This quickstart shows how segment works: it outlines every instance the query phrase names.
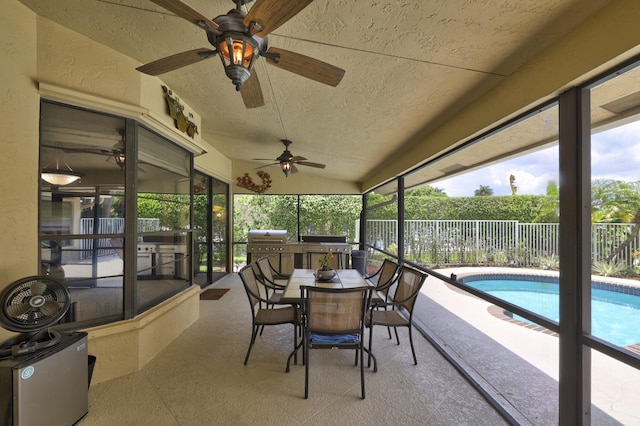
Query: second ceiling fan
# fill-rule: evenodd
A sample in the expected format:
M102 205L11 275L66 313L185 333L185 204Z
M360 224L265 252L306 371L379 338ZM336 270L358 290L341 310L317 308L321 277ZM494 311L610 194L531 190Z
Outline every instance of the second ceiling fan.
M261 160L275 161L275 163L269 164L257 168L269 167L267 166L278 165L279 164L286 177L291 173L297 173L298 171L295 165L300 165L323 169L327 166L323 164L306 161L306 157L297 156L293 156L289 149L289 147L293 142L287 139L281 139L282 143L285 145L285 149L281 155L274 160L263 158L256 158L252 160Z
M247 14L241 10L241 6L254 0L233 0L237 7L224 15L209 19L180 0L149 0L206 31L208 40L214 49L201 48L169 56L138 67L140 72L155 76L220 55L226 73L241 94L244 104L248 109L265 105L262 90L254 66L255 62L261 55L266 59L267 63L316 81L336 87L344 75L344 70L316 59L282 49L270 48L268 44L267 35L296 15L314 0L256 0L254 5Z

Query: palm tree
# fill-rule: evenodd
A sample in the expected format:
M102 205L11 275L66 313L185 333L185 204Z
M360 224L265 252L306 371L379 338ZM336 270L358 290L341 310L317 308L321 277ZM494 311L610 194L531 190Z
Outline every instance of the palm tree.
M616 246L605 260L608 262L617 257L636 237L640 228L640 182L628 182L606 179L599 179L592 182L592 222L623 223L632 223L633 226L626 239L617 247Z
M474 191L474 196L492 196L493 194L493 189L488 186L484 185L480 185L478 189Z

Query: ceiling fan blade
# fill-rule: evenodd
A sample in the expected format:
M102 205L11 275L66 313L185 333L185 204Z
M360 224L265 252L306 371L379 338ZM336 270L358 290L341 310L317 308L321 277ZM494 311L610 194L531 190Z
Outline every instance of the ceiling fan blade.
M148 63L137 68L136 69L141 72L150 75L155 76L189 65L196 63L216 55L216 51L205 48L200 48L189 51L176 54Z
M268 164L261 166L255 168L255 169L259 169L272 166L277 165L279 165L279 163L271 163L273 164Z
M318 163L303 161L295 163L297 164L312 167L325 169L326 165Z
M251 28L251 23L256 22L262 28L257 31L251 31L261 37L264 37L292 18L314 0L257 0L253 7L249 11L244 19L244 23L247 28Z
M252 108L260 107L265 105L263 95L258 77L255 68L251 73L251 74L247 81L245 81L241 87L240 91L245 107L249 109Z
M291 166L290 174L291 173L298 173L299 171L293 163Z
M280 60L276 62L270 59L266 55L267 63L305 77L334 87L338 85L345 74L344 70L324 62L293 52L278 48L268 48L268 54L275 54L280 56Z
M218 25L213 21L179 0L150 0L154 3L164 8L182 18L192 23L200 28L220 34Z
M300 156L292 156L290 159L290 161L302 161L307 160L307 158Z

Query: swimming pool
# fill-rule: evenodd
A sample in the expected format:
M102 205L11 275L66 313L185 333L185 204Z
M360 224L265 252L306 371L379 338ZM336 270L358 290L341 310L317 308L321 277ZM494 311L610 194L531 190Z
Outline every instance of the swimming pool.
M592 334L619 346L629 346L640 343L640 312L640 288L636 288L613 284L592 282ZM556 277L544 277L512 274L502 275L493 274L469 276L462 278L463 283L555 321L559 321L559 310L558 283ZM513 317L525 322L530 322L522 317L515 315Z

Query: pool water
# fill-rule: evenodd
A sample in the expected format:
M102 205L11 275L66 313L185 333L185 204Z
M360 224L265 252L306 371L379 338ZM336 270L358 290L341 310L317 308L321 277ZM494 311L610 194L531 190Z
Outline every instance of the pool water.
M592 289L592 334L597 337L619 346L628 346L640 343L640 313L640 296L598 289ZM468 285L555 321L559 321L559 307L558 284L554 283L507 279L503 280L490 279L464 282ZM515 314L514 318L527 322L531 322Z

